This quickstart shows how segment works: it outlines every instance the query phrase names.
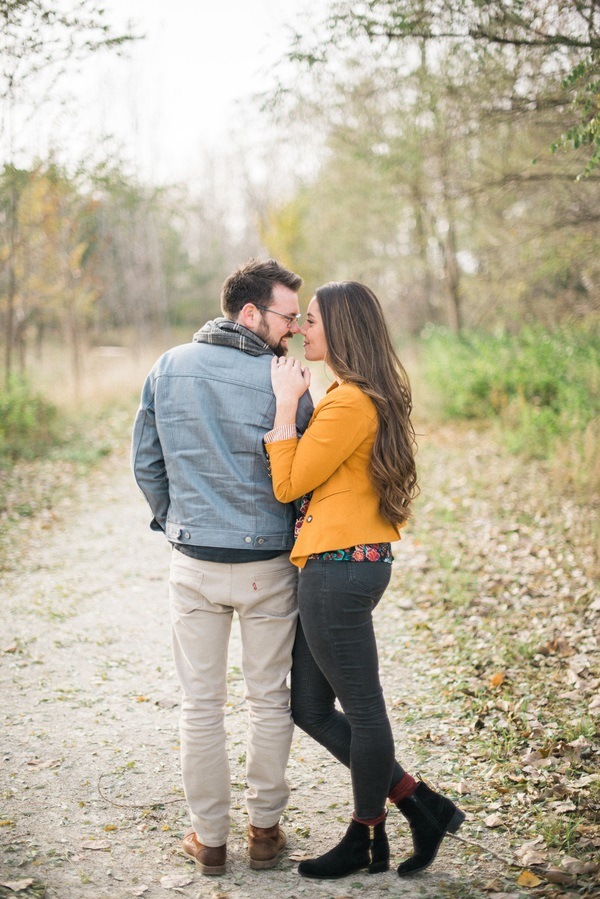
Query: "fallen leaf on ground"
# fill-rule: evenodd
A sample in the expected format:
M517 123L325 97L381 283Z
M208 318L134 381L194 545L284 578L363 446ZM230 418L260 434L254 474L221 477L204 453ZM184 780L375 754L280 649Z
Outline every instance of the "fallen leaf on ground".
M544 759L543 755L537 750L529 752L520 759L524 765L534 765L538 763Z
M591 749L591 744L587 738L582 735L580 735L576 740L570 741L567 745L574 748L579 749Z
M543 837L538 837L536 838L522 843L520 847L516 849L514 854L517 861L522 863L525 856L534 851L539 852L545 851L543 849Z
M543 865L548 858L548 854L543 847L544 841L540 836L533 840L528 840L515 850L515 860L517 864L525 866L530 865Z
M502 891L503 885L499 878L495 878L484 885L482 888L484 892L492 892L497 893Z
M148 889L147 885L144 884L137 887L127 890L128 894L137 897L143 895Z
M38 759L27 760L27 766L37 767L41 769L45 769L59 767L61 764L61 759L56 758L45 761Z
M572 875L556 867L552 867L544 871L544 879L551 883L562 885L571 885L575 883L577 879Z
M170 875L166 876L163 876L160 881L161 885L164 889L174 889L187 886L193 882L193 879L186 875Z
M106 850L110 849L111 845L110 841L104 840L100 840L96 841L87 841L81 844L81 849L96 850Z
M488 816L484 819L484 824L488 827L492 828L500 826L504 824L504 818L499 814L495 813Z
M490 678L490 686L495 687L500 686L505 680L505 672L498 672L493 674Z
M569 812L576 811L576 805L572 801L568 800L568 801L554 803L550 803L550 806L555 813L565 813Z
M556 654L565 657L574 654L575 650L570 645L566 639L560 638L550 641L538 649L538 652L545 655Z
M14 892L18 892L26 889L34 883L34 879L25 879L17 881L9 881L0 883L0 886L7 888Z
M517 883L521 886L530 887L535 887L539 885L543 882L541 879L532 872L528 870L524 870L517 879Z
M600 869L600 863L589 861L586 862L569 856L562 858L560 863L562 868L571 874L587 874L594 873Z
M531 850L524 853L520 858L520 863L527 866L536 865L541 865L545 863L547 859L547 853L541 851Z

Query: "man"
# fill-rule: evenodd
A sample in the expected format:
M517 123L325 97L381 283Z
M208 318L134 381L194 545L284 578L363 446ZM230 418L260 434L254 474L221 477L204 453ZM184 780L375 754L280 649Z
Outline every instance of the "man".
M284 777L293 733L287 682L297 618L296 570L288 558L293 539L294 508L274 499L262 439L274 424L275 402L270 379L271 357L286 355L290 338L299 331L298 291L303 280L274 261L252 260L225 280L221 296L223 317L207 322L190 343L167 351L156 363L145 382L134 428L132 460L135 477L155 516L150 526L163 531L173 547L170 575L170 594L174 659L182 690L181 749L183 783L193 829L184 837L183 848L204 875L224 873L230 816L230 774L226 748L225 719L227 653L233 610L239 614L243 654L242 662L249 716L246 774L250 867L273 868L286 839L278 823L290 793ZM297 427L304 431L312 411L312 402L306 393L299 409Z

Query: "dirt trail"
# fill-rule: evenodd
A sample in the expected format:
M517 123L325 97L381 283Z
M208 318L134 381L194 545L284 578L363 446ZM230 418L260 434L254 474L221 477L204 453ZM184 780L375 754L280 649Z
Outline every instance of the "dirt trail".
M227 716L235 802L227 874L219 878L205 879L179 852L179 840L188 824L179 776L178 735L179 695L170 656L167 592L168 545L148 529L148 511L132 479L125 451L110 458L57 507L54 522L32 523L31 541L16 548L0 583L2 602L0 657L2 744L0 819L0 883L21 882L20 893L0 886L0 895L45 896L61 899L119 899L132 896L161 897L174 890L191 897L257 899L268 893L276 897L484 897L483 885L509 872L499 860L449 838L432 869L412 881L400 881L394 871L373 878L363 873L335 883L308 882L297 876L295 858L331 847L342 835L352 810L348 773L297 730L288 774L294 792L284 822L289 844L276 871L254 873L248 868L245 854L244 765L245 719L238 636L235 628L230 657L230 695ZM382 672L401 761L453 795L466 774L461 745L440 737L424 744L420 734L435 734L437 722L451 723L457 713L432 683L440 661L411 636L423 625L423 612L402 589L402 568L422 564L423 551L408 536L398 548L393 585L378 611ZM481 827L481 819L489 811L472 796L462 802L469 816L462 833L509 857L505 837ZM392 808L389 831L396 864L408 853L410 842L400 815ZM453 491L466 466L448 441L439 460L454 473Z

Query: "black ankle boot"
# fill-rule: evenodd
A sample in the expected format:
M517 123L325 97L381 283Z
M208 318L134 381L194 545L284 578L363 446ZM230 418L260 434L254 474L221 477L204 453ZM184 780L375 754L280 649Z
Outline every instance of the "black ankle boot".
M320 857L300 862L297 872L305 877L321 879L335 879L343 877L365 868L372 874L389 870L389 846L385 828L385 820L372 827L368 825L352 820L345 835L337 846Z
M452 801L429 788L424 782L420 781L413 795L397 803L397 807L409 822L413 841L414 854L400 864L397 870L400 877L414 874L428 867L436 857L440 845L447 832L455 833L464 821L465 815Z

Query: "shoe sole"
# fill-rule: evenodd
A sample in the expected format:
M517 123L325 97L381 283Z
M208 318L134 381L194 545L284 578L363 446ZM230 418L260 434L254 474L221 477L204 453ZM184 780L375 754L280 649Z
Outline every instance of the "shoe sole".
M215 866L207 866L202 863L193 855L189 853L183 848L183 852L186 857L194 861L196 868L205 876L216 876L226 872L226 864Z
M279 860L279 856L285 847L282 847L274 857L270 859L262 860L257 860L250 857L249 864L250 868L254 870L263 870L275 868Z
M278 856L273 859L263 860L258 860L250 859L249 865L251 869L256 870L262 870L271 869L276 867L278 860Z
M321 875L309 873L298 872L301 876L307 879L329 881L338 880L350 876L361 871L366 871L366 867L361 868L356 868L341 874L331 875Z
M214 866L207 866L194 859L196 867L204 876L215 876L226 872L226 865Z
M389 863L376 863L375 865L363 866L351 869L340 874L323 875L308 873L298 870L298 872L302 877L313 880L320 880L329 881L338 880L352 875L362 871L369 874L373 874L382 873L389 870Z
M267 870L276 867L280 855L286 847L286 843L278 849L276 854L271 858L263 860L259 860L255 859L250 856L249 863L250 868L254 870Z

